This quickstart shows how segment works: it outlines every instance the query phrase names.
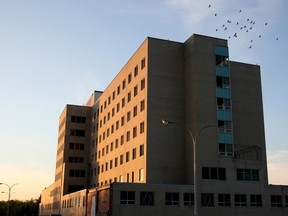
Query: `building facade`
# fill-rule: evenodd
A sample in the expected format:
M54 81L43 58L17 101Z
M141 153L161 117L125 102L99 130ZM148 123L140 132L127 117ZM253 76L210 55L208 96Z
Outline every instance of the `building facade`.
M288 187L268 185L268 180L260 70L259 66L230 61L227 40L198 35L193 35L183 43L153 38L147 38L109 85L103 92L95 91L84 106L67 105L60 117L55 180L53 184L42 192L42 200L40 206L40 215L58 214L70 215L191 215L197 208L197 215L288 215Z

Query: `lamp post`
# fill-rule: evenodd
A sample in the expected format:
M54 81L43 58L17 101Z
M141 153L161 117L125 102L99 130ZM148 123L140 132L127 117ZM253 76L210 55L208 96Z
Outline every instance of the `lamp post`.
M6 185L8 188L8 193L6 192L0 192L2 193L6 193L8 195L7 210L7 216L9 216L9 211L10 203L10 199L12 194L11 191L14 186L18 184L19 183L16 183L10 186L8 184L4 183L0 183L0 185Z
M194 216L198 216L198 208L197 191L197 166L196 161L197 163L196 156L197 156L196 152L197 142L199 135L203 130L208 128L215 127L214 125L205 125L197 130L194 136L192 132L192 131L184 125L181 126L189 133L187 134L189 134L193 144L193 148L194 166ZM173 124L177 124L177 122L171 121L166 119L162 119L161 121L163 125Z

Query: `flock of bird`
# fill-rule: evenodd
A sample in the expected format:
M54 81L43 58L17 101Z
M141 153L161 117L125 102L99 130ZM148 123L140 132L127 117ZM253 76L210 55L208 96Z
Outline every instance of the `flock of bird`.
M243 32L248 33L254 30L257 25L255 20L253 19L247 18L241 20L233 21L229 19L226 21L220 26L215 29L216 32L224 31L225 32L226 30L228 35L229 33L231 34L227 37L230 39L234 38L238 38L241 33ZM248 47L250 50L253 46L253 44L256 39L252 39L251 37L250 43ZM268 26L268 22L264 22L263 24L262 22L263 27L267 27ZM260 34L259 34L257 35L257 39L259 39L263 36ZM215 18L220 16L216 13L214 13ZM242 9L238 10L238 13L242 13ZM211 3L210 5L209 3L208 8L212 8ZM277 37L274 39L278 41L280 39Z

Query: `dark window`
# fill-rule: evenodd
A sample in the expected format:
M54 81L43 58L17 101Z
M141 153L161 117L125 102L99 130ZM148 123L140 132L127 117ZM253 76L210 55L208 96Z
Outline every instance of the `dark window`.
M218 206L222 206L225 207L231 206L231 201L230 194L218 194Z
M214 194L210 193L202 193L201 196L201 206L206 207L213 207L214 205Z
M288 195L286 196L285 197L285 206L288 207Z
M244 207L242 206L247 206L247 199L245 194L235 194L234 198L235 204L235 206L239 206Z
M71 129L70 132L70 136L86 137L85 136L85 130L83 130Z
M138 67L137 65L134 69L134 76L135 78L138 74Z
M165 195L165 205L179 205L179 193L173 192L166 192Z
M142 79L141 82L141 89L142 91L145 87L145 79Z
M194 194L192 193L184 193L183 196L183 202L184 206L193 206L194 204Z
M216 81L217 79L217 87L220 88L229 88L230 86L230 84L229 77L227 77L217 76Z
M254 169L237 169L237 180L244 181L259 181L259 171Z
M133 191L120 191L120 204L135 204L135 192Z
M228 64L228 57L219 55L216 55L216 66L220 66L221 67L229 65Z
M128 83L130 83L132 79L132 77L131 73L129 73L128 78Z
M80 123L86 123L86 117L82 116L71 116L71 122Z
M230 110L231 106L231 102L230 99L226 98L217 98L217 105L218 109Z
M271 197L271 207L282 207L283 206L282 203L282 196L280 195L271 195L270 199Z
M142 145L144 144L140 145L140 149L139 154L140 157L144 155L144 145Z
M141 61L141 70L145 68L145 59L144 57Z
M154 206L154 193L152 192L140 192L140 205L143 206Z
M135 147L132 151L132 159L133 161L136 157L136 149Z
M260 195L250 195L250 206L255 207L262 207L262 196Z
M222 180L226 180L226 169L224 168L214 168L206 167L202 167L202 178L205 179Z
M85 171L83 170L69 170L69 176L72 177L85 177Z
M84 189L84 186L82 185L69 185L68 188L68 193L71 193Z

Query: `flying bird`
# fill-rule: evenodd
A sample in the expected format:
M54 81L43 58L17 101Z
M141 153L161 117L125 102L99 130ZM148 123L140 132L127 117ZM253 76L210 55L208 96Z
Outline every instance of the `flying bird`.
M259 35L259 38L263 37L261 36L263 35Z
M267 21L265 24L266 25L268 25Z
M253 48L251 47L253 46L249 46L249 49Z
M252 43L254 41L252 40L249 42Z
M212 6L209 4L208 8L210 8Z
M215 16L217 16L217 13L215 13Z
M236 34L235 32L234 37L237 37L237 33Z
M239 13L243 11L241 10L239 10Z

